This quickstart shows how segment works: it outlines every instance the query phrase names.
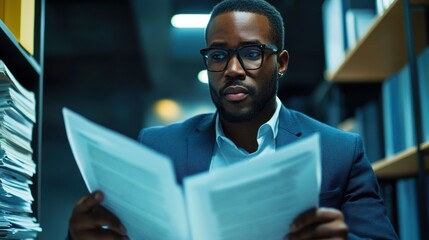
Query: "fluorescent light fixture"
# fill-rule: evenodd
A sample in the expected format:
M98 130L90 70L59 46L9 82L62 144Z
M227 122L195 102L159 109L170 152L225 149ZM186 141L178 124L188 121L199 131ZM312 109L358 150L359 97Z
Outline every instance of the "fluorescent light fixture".
M208 84L208 75L207 70L203 70L198 73L198 77L199 81L205 84Z
M171 25L177 28L205 28L209 20L210 14L175 14L171 19Z

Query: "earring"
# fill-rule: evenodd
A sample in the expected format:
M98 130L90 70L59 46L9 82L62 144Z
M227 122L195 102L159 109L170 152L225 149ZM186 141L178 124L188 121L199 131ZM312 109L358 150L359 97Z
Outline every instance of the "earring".
M279 72L278 75L278 77L283 77L284 73L285 72Z

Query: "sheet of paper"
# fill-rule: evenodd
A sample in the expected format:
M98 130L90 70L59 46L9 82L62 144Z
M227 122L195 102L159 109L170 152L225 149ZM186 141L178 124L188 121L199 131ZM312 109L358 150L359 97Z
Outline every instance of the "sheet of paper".
M184 184L192 235L192 239L219 240L248 239L281 240L288 233L290 225L299 214L313 207L317 207L321 180L321 175L319 135L315 135L277 150L273 155L267 155L244 162L238 163L229 167L212 172L186 178Z
M145 239L189 239L188 224L181 189L177 184L171 162L165 157L131 139L91 122L68 109L64 108L63 113L69 142L78 166L89 191L102 190L105 194L104 206L118 216L127 229L129 237L134 240Z

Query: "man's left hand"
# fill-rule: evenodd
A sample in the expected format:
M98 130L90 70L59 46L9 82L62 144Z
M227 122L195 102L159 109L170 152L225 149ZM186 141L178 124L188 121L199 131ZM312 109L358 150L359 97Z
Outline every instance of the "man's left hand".
M296 218L290 229L290 233L284 238L287 239L292 240L299 239L347 239L348 229L347 225L344 221L344 217L341 211L333 208L315 208L305 212Z

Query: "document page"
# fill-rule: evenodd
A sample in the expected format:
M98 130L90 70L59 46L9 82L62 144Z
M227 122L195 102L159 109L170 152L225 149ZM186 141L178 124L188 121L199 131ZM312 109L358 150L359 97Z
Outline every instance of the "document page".
M181 188L177 185L171 162L165 157L133 140L87 120L70 110L63 108L66 130L71 148L78 166L89 191L100 190L105 193L105 200L101 204L118 216L127 229L129 237L134 240L143 239L190 239L187 220Z
M184 184L192 235L192 239L219 240L253 239L276 240L282 240L289 230L289 226L299 214L313 207L317 207L321 181L321 171L319 135L316 134L298 142L290 144L270 155L265 155L245 162L241 162L226 168L186 178Z

